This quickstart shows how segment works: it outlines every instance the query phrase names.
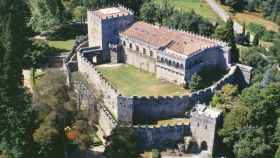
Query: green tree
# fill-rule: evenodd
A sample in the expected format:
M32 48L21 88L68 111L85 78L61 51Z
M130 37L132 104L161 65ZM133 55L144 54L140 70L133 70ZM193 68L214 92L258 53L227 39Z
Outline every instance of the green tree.
M28 44L26 36L26 29L24 7L24 1L1 1L0 4L0 71L0 114L1 118L0 123L0 155L3 154L9 157L17 158L21 157L34 157L34 148L31 147L33 143L31 134L35 125L34 121L35 114L32 110L30 97L22 86L22 56L26 53Z
M153 149L152 152L152 158L161 158L160 151L156 149Z
M274 157L275 158L280 158L280 146L278 146L278 149Z
M64 7L61 0L29 0L30 7L31 13L31 17L29 23L30 26L37 32L43 33L46 32L53 32L61 27L65 24L66 20Z
M71 92L69 88L67 87L65 77L62 71L54 70L47 70L44 75L37 79L35 87L32 88L34 89L33 100L34 107L38 112L38 116L37 120L39 123L39 128L36 129L33 135L34 140L37 144L38 142L39 154L40 157L63 157L66 151L65 146L69 143L65 136L64 128L73 124L71 124L74 120L74 115L77 114L76 107L76 103L75 98L72 98Z
M260 36L257 32L257 34L255 34L253 41L253 45L256 46L258 46L260 41Z
M142 7L141 6L140 15L141 19L149 23L155 24L157 19L157 13L158 9L154 1L149 1L145 3L144 3Z
M237 48L235 38L234 32L234 28L233 26L234 24L232 19L229 19L225 24L220 26L216 29L215 34L214 36L222 40L223 41L228 42L229 46L230 48L231 46L231 58L232 62L238 62L239 60L239 50Z
M106 138L107 142L107 144L105 150L104 155L109 158L113 158L117 157L124 158L129 158L138 157L139 155L139 150L138 139L133 129L125 127L116 127L112 132L110 136Z
M238 87L233 85L225 85L222 89L222 90L216 92L212 99L211 103L210 104L211 106L219 108L224 110L225 111L230 111L233 107L234 103L235 105L236 103L239 92L238 91Z
M236 155L236 158L257 158L272 157L271 146L267 144L266 144L264 136L265 135L262 129L258 129L250 127L242 131L243 134L244 131L244 135L242 134L241 139L234 145L234 151Z
M202 78L198 75L196 74L194 74L191 79L190 84L189 82L189 87L192 92L194 92L201 89L202 88L201 85Z

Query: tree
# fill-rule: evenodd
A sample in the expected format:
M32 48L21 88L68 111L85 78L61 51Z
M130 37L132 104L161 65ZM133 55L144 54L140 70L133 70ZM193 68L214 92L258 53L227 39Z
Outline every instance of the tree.
M259 45L260 37L258 33L256 34L255 35L253 41L253 45L256 46L258 46Z
M111 135L106 138L107 142L105 149L104 155L109 158L113 158L117 157L124 158L129 158L138 157L139 155L139 150L138 139L133 129L125 127L117 127L112 131Z
M233 26L234 24L232 19L229 19L225 24L220 26L216 29L215 34L214 36L228 43L230 48L231 48L231 61L236 63L237 62L239 61L239 50L237 48L235 38L234 32L234 28Z
M33 143L31 135L35 125L34 120L35 115L32 110L30 97L22 86L22 58L27 49L26 27L24 14L24 1L1 1L0 4L0 71L0 114L1 118L0 123L0 155L4 154L8 157L19 158L30 157L34 157L34 149L31 147Z
M257 157L262 158L267 157L272 157L273 155L271 151L271 146L267 144L266 144L264 136L265 135L262 129L258 129L250 127L247 128L241 132L242 134L241 138L234 146L234 151L236 155L236 158L253 158ZM244 136L243 134L244 132Z
M144 3L142 7L141 6L140 15L141 19L149 23L155 24L155 23L157 19L157 13L158 9L154 1L149 1L145 3Z
M66 21L64 7L61 0L29 0L30 7L31 13L31 17L29 23L30 26L37 32L43 33L45 32L50 33L48 32L53 32L61 27Z
M39 154L40 157L64 157L66 151L65 146L70 142L65 138L64 127L71 126L74 121L74 115L77 115L75 98L71 98L70 89L67 87L65 77L63 72L56 70L47 70L36 82L34 89L33 100L34 107L38 112L38 116L37 120L39 123L39 128L36 129L33 135L34 140L37 144L38 142Z
M238 97L239 92L238 91L238 87L233 85L225 85L220 91L216 92L212 99L211 103L211 106L219 108L224 110L225 111L230 111L233 107L233 106L236 102L237 97Z
M277 151L274 157L275 158L280 158L280 146L279 146Z
M194 92L201 89L202 88L201 85L202 78L198 75L196 74L194 74L191 79L190 84L189 82L189 87L192 92Z

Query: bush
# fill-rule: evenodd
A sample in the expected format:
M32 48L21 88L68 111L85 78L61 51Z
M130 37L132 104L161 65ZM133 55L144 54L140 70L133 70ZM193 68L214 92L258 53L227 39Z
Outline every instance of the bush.
M152 158L161 158L161 156L159 150L155 149L153 149L152 152Z
M248 25L248 29L255 34L258 34L262 36L265 31L266 31L265 27L264 27L261 25L255 23L251 23Z
M271 31L264 31L261 39L264 41L271 42L273 41L274 35L275 33Z
M199 75L195 74L192 76L190 83L189 84L190 91L191 90L193 92L200 90L202 88L201 83L202 79Z

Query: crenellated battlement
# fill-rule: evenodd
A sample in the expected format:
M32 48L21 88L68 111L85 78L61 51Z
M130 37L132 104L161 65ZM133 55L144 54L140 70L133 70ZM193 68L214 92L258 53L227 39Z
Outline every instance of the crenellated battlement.
M89 9L87 13L94 17L100 20L100 21L104 20L108 20L121 17L130 16L130 15L132 16L134 15L134 11L131 11L133 10L127 8L122 5L117 5L117 6L109 8L97 9ZM112 10L109 10L110 9Z

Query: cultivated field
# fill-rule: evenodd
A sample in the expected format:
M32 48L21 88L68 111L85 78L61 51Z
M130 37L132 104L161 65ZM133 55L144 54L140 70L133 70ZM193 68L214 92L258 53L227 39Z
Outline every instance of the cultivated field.
M120 90L123 95L130 96L160 96L181 95L186 94L189 92L188 91L181 87L170 83L164 82L156 78L154 74L143 71L129 65L105 66L98 66L98 70L104 74L105 78L106 78L111 82L114 87Z
M180 10L180 9L184 11L189 11L193 10L198 14L208 19L208 20L217 21L215 22L220 21L220 20L217 14L213 11L212 10L208 4L203 0L174 0L170 1L176 8ZM162 0L156 0L158 2Z

